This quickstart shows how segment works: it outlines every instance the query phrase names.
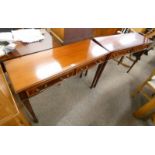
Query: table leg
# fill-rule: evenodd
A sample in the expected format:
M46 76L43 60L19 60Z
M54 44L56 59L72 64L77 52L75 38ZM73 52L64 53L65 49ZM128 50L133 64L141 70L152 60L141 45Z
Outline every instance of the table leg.
M122 56L118 62L118 66L121 62L122 64L122 62L124 58L124 56Z
M27 94L25 92L19 95L23 103L31 115L33 119L34 122L38 123L38 120L31 105L28 98Z
M128 71L126 72L129 73L130 71L138 61L138 59L136 59L130 67Z
M87 76L88 72L88 68L85 72L85 76Z
M102 64L99 64L96 72L92 83L90 87L92 89L94 86L94 82L95 84L96 79L101 68Z
M98 74L94 83L93 87L95 88L99 80L102 73L103 72L108 61L105 61L101 66Z
M83 75L83 71L81 71L80 76L81 79Z

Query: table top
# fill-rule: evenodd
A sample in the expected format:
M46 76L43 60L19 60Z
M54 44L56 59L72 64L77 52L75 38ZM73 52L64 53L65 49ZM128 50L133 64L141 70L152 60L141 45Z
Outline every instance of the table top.
M22 57L6 61L4 63L15 92L18 93L25 90L30 87L43 82L47 80L51 79L57 75L73 69L83 64L88 63L94 60L107 55L109 52L91 40L84 40L79 42L78 42L64 46L52 49L37 53Z
M144 37L144 36L137 33L128 33L124 34L119 34L110 36L102 37L97 37L93 39L95 40L106 49L111 52L115 51L119 51L125 49L127 49L133 47L142 45L147 44L151 42L149 39L145 38Z
M41 41L32 43L25 43L19 42L15 43L17 44L15 51L12 52L7 55L0 57L0 61L4 61L15 58L23 56L34 53L46 50L57 47L61 46L61 44L56 40L44 29L41 30L45 37L46 38Z

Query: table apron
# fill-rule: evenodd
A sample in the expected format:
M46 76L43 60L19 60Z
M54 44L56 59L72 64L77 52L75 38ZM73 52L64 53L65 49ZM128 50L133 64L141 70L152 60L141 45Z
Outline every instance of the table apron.
M36 84L36 85L26 89L26 90L23 91L26 92L27 96L30 97L31 97L40 93L45 90L49 87L59 82L61 82L66 79L76 75L81 72L87 70L92 67L99 64L103 63L105 61L105 57L102 57L100 58L87 63L80 65L72 70L68 71L67 71L64 73L54 78L52 78L52 79L39 84Z

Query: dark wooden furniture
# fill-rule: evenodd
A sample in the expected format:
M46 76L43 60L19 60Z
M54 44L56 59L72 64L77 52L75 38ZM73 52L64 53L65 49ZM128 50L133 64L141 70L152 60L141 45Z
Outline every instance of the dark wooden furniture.
M93 37L106 36L118 34L118 32L122 30L122 28L93 28Z
M38 120L29 102L28 98L39 93L41 91L52 85L57 82L75 75L80 72L89 68L97 64L101 65L107 59L108 51L104 49L93 41L91 40L86 40L78 42L72 44L48 50L34 54L14 59L4 62L8 75L14 90L20 97L26 107L31 114L35 122L39 121Z
M61 44L56 40L44 29L42 29L42 31L45 37L45 39L41 41L32 43L25 43L19 42L15 43L17 44L15 51L12 52L7 55L0 57L0 60L1 62L11 59L23 56L30 54L31 54L42 51L57 47L61 46Z
M98 37L93 40L85 40L71 44L56 48L37 53L14 59L6 61L4 64L10 80L15 92L18 94L32 116L34 121L37 122L38 120L29 102L29 97L37 94L48 87L71 76L73 76L82 71L88 70L92 66L98 64L98 68L92 83L91 88L95 87L108 61L108 60L125 55L128 53L134 53L138 51L147 47L151 42L149 39L146 39L141 35L137 33L130 33L128 34L123 34L104 37Z
M51 28L49 31L51 32L53 36L54 36L64 45L75 42L80 41L86 39L91 39L93 37L92 30L94 29L90 28Z
M52 28L48 30L53 34L51 35L55 36L63 45L75 42L86 39L90 39L94 37L103 36L113 35L118 33L119 30L120 32L122 28Z
M122 34L109 36L105 37L97 37L93 39L93 40L105 49L109 51L109 53L108 60L123 56L129 53L135 53L140 51L148 47L152 42L152 41L144 37L144 36L137 33L125 33L127 34ZM99 66L97 72L99 72L99 73L96 77L95 82L92 83L91 88L95 87L96 86L101 75L104 69L106 64L101 64L103 65Z
M139 60L141 60L142 55L148 55L148 52L152 49L154 48L154 43L151 44L153 45L151 45L147 48L139 51L139 52L134 53L130 53L130 55L125 57L126 56L122 56L118 62L118 66L120 64L128 68L127 72L128 74L131 70ZM131 29L131 30L139 32L141 34L146 38L148 38L152 40L155 34L154 31L154 29L152 29L148 31L147 29L141 28L142 29L138 28L136 29ZM126 58L128 58L128 60L132 61L132 64L131 65L125 64L123 60Z

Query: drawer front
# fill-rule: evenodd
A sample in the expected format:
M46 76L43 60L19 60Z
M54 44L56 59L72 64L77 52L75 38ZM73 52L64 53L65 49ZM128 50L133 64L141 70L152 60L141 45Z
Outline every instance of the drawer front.
M132 48L132 52L134 53L139 52L143 50L149 46L145 45L142 45L144 46L139 46Z
M47 85L43 84L45 85L43 85L36 87L31 88L26 91L26 93L28 96L29 97L36 95L45 89Z
M62 81L66 79L75 75L76 75L76 70L75 69L72 71L62 75L59 79L59 81Z
M109 58L109 59L113 59L119 57L126 55L126 54L131 52L132 49L126 49L124 50L112 52Z
M140 45L142 46L132 47L134 48L129 48L124 50L113 52L111 54L110 59L112 59L123 56L129 53L132 53L139 52L144 49L147 48L147 45Z
M50 81L48 81L44 83L38 85L28 89L26 92L26 94L29 96L27 97L31 97L40 93L46 89L47 88L59 82L63 81L63 80L75 75L76 74L75 70L68 72L63 74L56 78Z

